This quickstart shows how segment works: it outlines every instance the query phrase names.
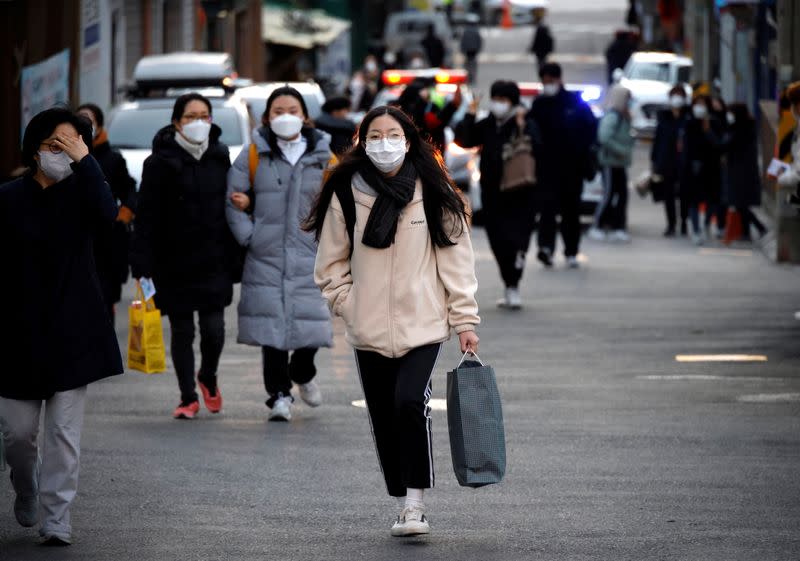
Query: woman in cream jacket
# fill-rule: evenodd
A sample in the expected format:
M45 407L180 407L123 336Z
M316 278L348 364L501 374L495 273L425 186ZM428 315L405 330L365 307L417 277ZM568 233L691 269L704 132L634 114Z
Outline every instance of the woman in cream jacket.
M365 115L358 133L358 142L329 176L307 227L320 239L314 276L333 313L345 319L347 340L354 348L380 462L389 494L403 500L403 510L391 530L394 537L430 533L422 501L424 489L434 487L429 401L432 376L442 345L454 330L459 336L461 352L477 351L478 341L474 328L479 323L473 255L464 206L433 147L422 139L410 119L396 108L380 107Z

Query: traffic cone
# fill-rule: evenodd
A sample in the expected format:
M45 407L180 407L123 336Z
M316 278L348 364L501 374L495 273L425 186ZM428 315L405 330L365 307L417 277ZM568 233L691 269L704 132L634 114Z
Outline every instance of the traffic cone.
M743 232L741 216L739 212L734 208L730 207L727 212L725 234L722 242L728 245L735 241L741 239Z
M501 24L504 29L509 29L513 27L513 22L511 14L511 0L504 0L503 5L503 11Z

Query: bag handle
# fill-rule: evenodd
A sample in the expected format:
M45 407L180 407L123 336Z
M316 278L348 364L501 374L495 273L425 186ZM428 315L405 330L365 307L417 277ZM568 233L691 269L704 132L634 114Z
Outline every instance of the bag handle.
M467 350L464 354L461 359L461 360L458 365L457 368L461 366L468 355L471 355L475 357L481 365L481 366L485 366L484 364L478 355L474 352Z
M146 311L153 311L156 309L154 299L145 300L144 293L139 280L137 279L135 284L136 286L135 297L138 301L142 302Z

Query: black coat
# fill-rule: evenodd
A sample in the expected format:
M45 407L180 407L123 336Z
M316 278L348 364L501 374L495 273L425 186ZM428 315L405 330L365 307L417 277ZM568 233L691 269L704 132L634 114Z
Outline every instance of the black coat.
M682 142L680 192L681 198L691 204L703 203L718 204L722 198L722 170L721 166L722 148L721 123L715 119L711 120L710 130L705 131L700 120L693 118L689 118L686 124Z
M95 237L94 244L94 254L103 295L108 305L118 302L121 297L121 287L128 279L129 226L116 220L111 231ZM114 198L120 206L124 206L135 212L136 183L129 175L125 160L118 151L112 149L107 141L94 147L93 154L103 171Z
M435 35L429 35L431 34L425 36L421 43L422 46L425 50L429 63L431 67L440 67L443 65L445 56L445 46L441 39Z
M590 165L591 147L596 143L598 123L591 110L578 94L562 89L554 96L539 95L533 102L529 117L537 126L541 137L542 146L537 156L537 173L541 190L555 193L566 187L574 191L571 195L579 195L587 169Z
M327 113L322 112L315 122L316 128L327 133L331 136L330 146L333 153L338 156L350 149L353 145L353 141L356 130L355 124L351 121L347 119L337 118Z
M676 118L671 110L659 111L656 130L651 149L651 161L653 173L661 176L673 185L680 175L680 157L679 148L686 122L685 112Z
M101 169L93 157L88 156L73 166L74 174L44 190L30 174L0 187L0 261L5 265L0 280L0 294L4 294L2 321L0 325L0 355L3 361L0 370L0 397L31 400L47 399L55 393L79 388L97 380L122 373L123 369L117 339L102 297L93 257L92 238L99 228L110 230L117 215L117 208Z
M726 203L733 206L740 207L756 206L761 204L761 178L758 163L758 148L755 121L749 120L742 122L736 122L724 137L723 147L726 155L726 172L724 176L726 180Z
M539 61L546 59L549 54L553 52L555 46L555 42L548 26L541 24L536 27L536 29L533 40L530 47L530 51L536 56Z
M175 141L175 127L171 125L160 130L153 140L153 153L144 162L131 250L131 267L134 278L152 277L156 287L156 304L164 314L180 314L201 310L221 310L232 302L233 273L239 250L228 226L225 214L227 175L230 164L228 147L219 141L221 130L216 125L212 125L208 148L200 160L196 160Z

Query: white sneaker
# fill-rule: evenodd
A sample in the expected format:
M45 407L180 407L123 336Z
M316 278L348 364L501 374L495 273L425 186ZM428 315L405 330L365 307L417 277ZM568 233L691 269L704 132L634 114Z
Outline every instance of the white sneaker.
M505 288L505 296L498 301L498 307L514 310L518 310L521 309L522 305L520 294L518 288Z
M318 386L313 380L307 383L298 385L300 398L311 407L319 407L322 403L322 399L321 392Z
M291 410L292 404L292 399L289 397L281 397L276 400L271 409L268 417L269 421L286 422L290 421L292 416Z
M391 535L395 537L403 537L427 534L430 534L430 527L424 513L424 506L419 507L408 507L404 508L391 529Z
M704 242L703 235L698 233L693 232L691 235L691 239L693 244L697 246L702 246Z
M591 239L597 241L606 241L606 233L602 230L596 227L591 227L586 235Z
M631 240L630 235L624 230L614 230L609 236L609 240L613 242L625 243L629 243Z
M580 266L577 256L570 256L566 258L566 260L568 268L573 269L578 269Z

